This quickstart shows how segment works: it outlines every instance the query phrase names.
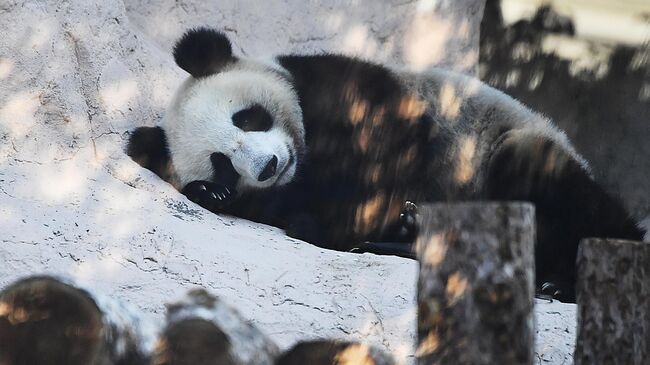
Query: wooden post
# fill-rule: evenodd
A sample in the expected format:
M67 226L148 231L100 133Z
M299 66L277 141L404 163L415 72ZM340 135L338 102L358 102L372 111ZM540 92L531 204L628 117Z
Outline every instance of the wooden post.
M534 355L534 321L533 316L535 219L533 205L526 203L469 202L453 204L439 203L419 207L418 221L420 230L416 245L420 269L418 284L418 344L416 352L419 365L430 364L532 364Z
M262 365L273 365L279 353L277 345L250 323L236 311L216 297L202 289L190 290L181 301L168 305L167 318L167 326L163 331L154 354L152 364L161 365L209 365L213 364Z
M155 339L155 331L145 334L147 325L125 307L109 298L98 296L76 286L52 277L37 276L20 280L0 292L0 364L27 364L52 365L65 364L76 365L99 364L122 364L144 365L149 363L149 354Z
M578 315L577 340L574 360L576 365L611 364L641 365L650 363L650 243L619 240L586 239L581 242L578 250L577 265L577 293Z
M311 341L301 342L289 349L279 357L275 365L330 365L334 364L347 365L394 365L395 361L392 357L377 348L360 343L343 341L329 340L317 340Z

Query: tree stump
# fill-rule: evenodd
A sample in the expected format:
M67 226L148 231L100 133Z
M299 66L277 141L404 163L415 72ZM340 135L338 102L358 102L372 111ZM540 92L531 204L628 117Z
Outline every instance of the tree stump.
M359 343L353 342L330 340L317 340L311 341L301 342L289 349L279 357L275 365L302 365L306 364L315 365L394 365L395 361L392 357L375 347Z
M606 364L618 364L635 365L650 364L650 244L641 242L599 239L584 239L579 246L577 260L577 284L576 288L578 309L577 318L577 341L574 359L576 365Z
M416 245L420 269L418 284L418 344L416 352L419 364L532 364L534 353L534 321L533 317L535 216L533 206L528 203L493 203L469 202L453 204L439 203L420 207L418 219L420 231Z
M20 280L0 292L0 364L18 365L23 364L56 365L62 364L77 365L92 365L123 364L142 365L149 364L149 355L155 340L155 331L148 331L148 325L142 321L129 309L107 297L98 296L76 286L51 277L36 276Z
M279 353L277 345L264 334L251 324L236 311L216 297L201 289L192 290L179 302L168 305L166 328L162 332L158 345L154 353L152 364L157 365L210 365L214 364L233 365L273 365Z

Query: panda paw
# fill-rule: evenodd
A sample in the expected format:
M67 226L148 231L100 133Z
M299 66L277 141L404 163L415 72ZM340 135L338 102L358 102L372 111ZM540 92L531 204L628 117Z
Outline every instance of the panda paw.
M406 201L403 208L402 212L400 215L400 221L402 225L405 230L412 233L416 233L417 231L416 219L417 213L417 205L410 201Z
M418 233L418 228L416 222L417 210L417 206L410 201L406 201L404 205L401 213L399 217L398 230L397 235L395 239L401 242L412 242L416 237Z
M234 201L237 195L236 189L224 185L212 182L199 180L188 183L181 192L190 200L204 208L213 212L217 212L226 207Z
M403 242L370 242L368 241L361 244L359 244L349 250L349 252L360 253L372 253L378 255L390 255L413 259L416 259L412 244Z
M576 303L575 293L575 289L572 283L568 281L546 281L537 287L535 295L536 299L542 299L551 301L556 300L567 303Z

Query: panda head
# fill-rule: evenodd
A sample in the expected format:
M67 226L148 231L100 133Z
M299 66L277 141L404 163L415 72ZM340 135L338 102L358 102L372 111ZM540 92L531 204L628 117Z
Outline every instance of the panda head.
M181 85L161 124L177 184L182 187L194 180L218 180L234 170L238 176L237 189L241 191L284 185L293 179L304 150L304 130L298 98L290 83L288 73L277 65L234 57L231 46L226 36L212 29L199 28L188 31L176 44L173 52L176 63L190 74L189 78Z

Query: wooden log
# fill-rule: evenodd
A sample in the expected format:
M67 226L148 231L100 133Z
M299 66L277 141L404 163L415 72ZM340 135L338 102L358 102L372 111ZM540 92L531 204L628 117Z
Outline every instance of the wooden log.
M210 365L214 364L233 365L272 365L279 353L277 345L264 334L251 324L236 311L216 297L201 289L192 290L181 300L168 306L166 328L163 330L152 360L152 365Z
M37 276L17 281L0 292L0 364L17 365L22 364L57 365L61 364L80 365L131 364L136 365L149 363L149 355L155 340L155 332L129 308L124 306L109 298L94 294L75 285L53 277Z
M584 239L579 246L577 260L577 283L576 287L578 311L577 318L577 339L574 359L576 365L607 364L645 365L650 364L650 243L619 240L593 239Z
M303 365L307 364L314 365L395 365L394 359L388 354L375 347L355 342L340 341L334 340L316 340L310 341L300 342L282 354L278 359L275 365Z
M421 262L418 284L418 342L416 352L419 364L532 364L534 355L534 321L533 316L535 219L533 205L526 203L494 203L470 202L453 204L442 203L420 206L418 220L420 231L416 244L417 258Z

